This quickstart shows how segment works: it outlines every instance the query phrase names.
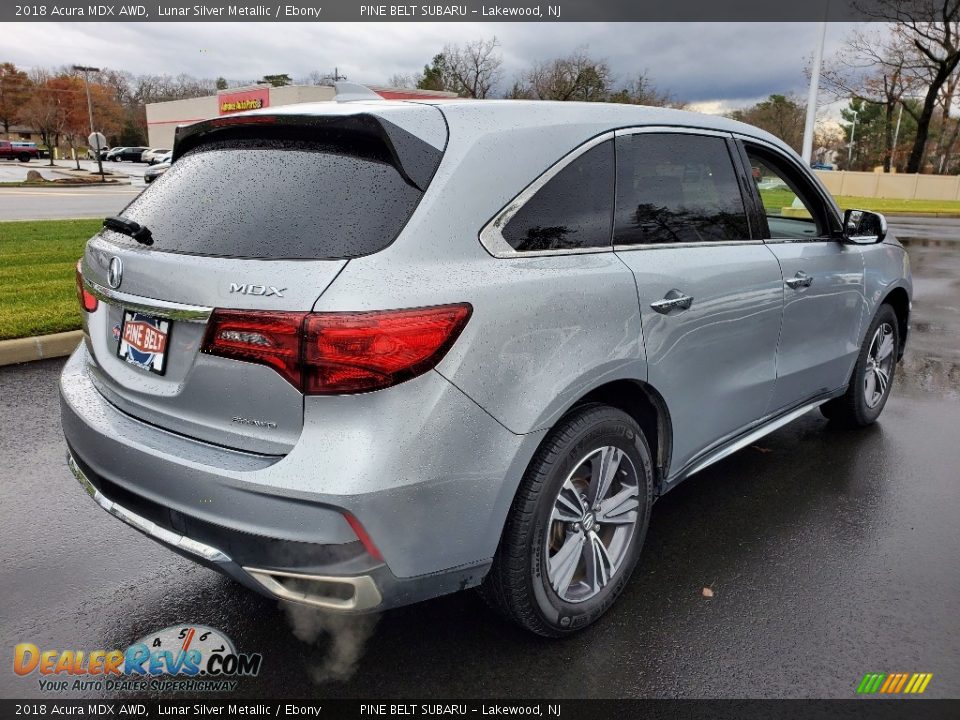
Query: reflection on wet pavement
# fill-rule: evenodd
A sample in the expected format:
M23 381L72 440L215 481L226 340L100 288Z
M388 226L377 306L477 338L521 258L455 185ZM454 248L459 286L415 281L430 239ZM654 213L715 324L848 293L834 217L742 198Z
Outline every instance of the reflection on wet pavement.
M953 399L960 399L960 241L939 239L898 237L909 253L914 280L913 309L906 352L897 372L896 392L910 392L933 393Z

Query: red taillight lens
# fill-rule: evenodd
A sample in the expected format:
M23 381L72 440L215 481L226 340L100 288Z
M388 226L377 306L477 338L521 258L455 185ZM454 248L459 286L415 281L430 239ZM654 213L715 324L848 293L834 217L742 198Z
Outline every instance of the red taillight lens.
M82 259L77 262L75 275L76 281L76 291L79 303L84 311L88 312L92 312L96 310L98 306L98 301L96 297L87 290L83 281L82 270Z
M459 335L473 311L469 303L416 309L349 313L317 313L214 310L201 351L205 353L269 365L305 394L347 394L386 388L426 372L439 362Z
M301 328L307 313L295 312L242 311L216 309L211 317L202 348L203 352L211 354L270 366L296 387L301 388L302 378L300 359L301 355Z
M319 313L308 316L305 324L304 385L306 394L337 394L370 391L391 386L421 374L435 366L458 337L473 309L467 304L453 305L405 310L350 313Z

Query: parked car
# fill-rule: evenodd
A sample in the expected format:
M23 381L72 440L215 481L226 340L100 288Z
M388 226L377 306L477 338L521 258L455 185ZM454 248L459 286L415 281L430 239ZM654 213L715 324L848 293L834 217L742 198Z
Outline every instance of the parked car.
M29 162L30 159L39 159L41 155L39 150L35 144L19 143L4 140L0 140L0 159L17 160L24 163Z
M59 386L71 470L97 504L152 538L267 595L338 612L377 611L474 586L505 616L541 636L563 636L588 626L612 606L640 558L653 502L692 475L817 407L837 426L873 424L887 403L907 335L912 288L907 256L878 213L841 210L803 161L781 141L754 127L711 115L607 103L437 102L293 105L194 124L179 130L173 171L146 190L90 240L77 270L85 339L65 366Z
M167 171L170 166L170 153L160 156L160 157L165 159L151 165L144 171L144 179L145 183L150 184L158 177Z
M147 149L141 154L140 161L145 163L152 164L159 161L156 158L161 155L169 153L170 149L160 148L154 148L152 149Z
M97 151L93 148L87 148L87 158L90 160L97 160ZM109 152L110 148L106 147L102 147L99 151L101 161L102 160L106 160Z
M107 153L106 159L110 161L121 162L125 160L135 162L141 162L142 153L149 148L136 146L138 147L118 147L114 148Z

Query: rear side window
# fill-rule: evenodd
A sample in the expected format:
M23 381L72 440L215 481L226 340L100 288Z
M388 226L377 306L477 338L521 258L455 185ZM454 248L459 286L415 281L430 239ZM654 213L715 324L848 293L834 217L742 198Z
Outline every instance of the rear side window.
M706 242L750 239L750 233L740 188L726 143L723 138L683 134L642 133L617 137L617 192L615 245Z
M253 258L319 259L350 258L378 252L391 243L407 223L423 193L400 174L383 143L368 139L351 138L342 133L327 143L300 139L236 139L206 143L182 156L123 212L123 216L150 228L156 250L193 254Z
M613 217L614 177L614 153L613 140L608 140L592 148L566 165L528 200L505 226L502 232L504 239L517 251L566 250L610 247Z

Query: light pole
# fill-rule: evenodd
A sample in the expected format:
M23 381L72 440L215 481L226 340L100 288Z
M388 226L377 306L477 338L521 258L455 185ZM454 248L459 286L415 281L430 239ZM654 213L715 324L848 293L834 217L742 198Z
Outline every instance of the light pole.
M813 63L811 69L811 77L807 105L807 109L802 148L802 158L809 165L811 161L813 146L820 73L826 33L827 24L825 21L820 23L820 37L814 53Z
M903 111L903 105L901 102L900 106L891 149L890 167L893 172L896 168L896 152Z
M92 112L92 104L89 87L89 81L88 72L100 72L99 68L84 66L74 65L73 70L85 73L84 74L85 88L87 101L89 122L91 135L95 133ZM98 171L101 177L101 182L105 182L102 166L102 161L100 151L99 143L95 149L97 158L98 167Z
M847 168L849 171L852 160L852 155L855 137L855 132L858 115L858 111L852 110L853 118L850 140L848 147L848 157Z

